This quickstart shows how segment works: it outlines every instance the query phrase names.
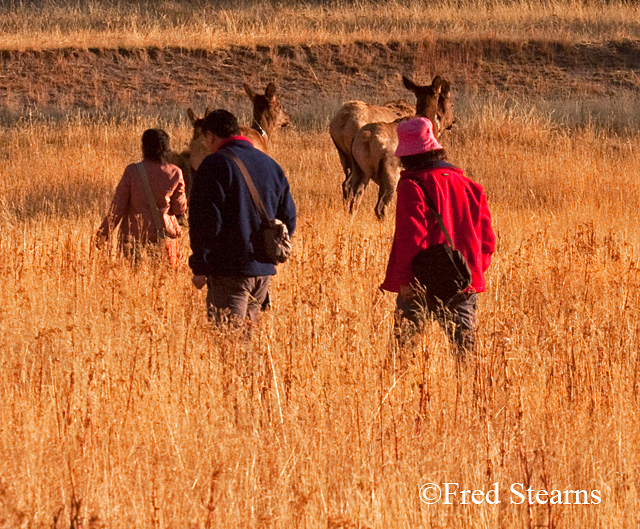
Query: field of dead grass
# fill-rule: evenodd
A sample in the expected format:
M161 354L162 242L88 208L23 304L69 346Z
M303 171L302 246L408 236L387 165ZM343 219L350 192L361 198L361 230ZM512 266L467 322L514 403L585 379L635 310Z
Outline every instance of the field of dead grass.
M314 1L301 3L290 0L283 2L223 1L211 3L200 0L185 2L167 0L159 3L88 0L73 2L66 0L37 1L30 2L7 1L0 6L0 49L21 50L27 49L76 48L159 47L174 46L201 49L215 49L233 44L253 45L348 43L358 41L381 42L424 39L428 41L440 36L455 40L495 39L521 41L534 40L570 43L636 39L640 36L640 10L636 4L622 0L441 0L426 3L419 0L405 0L348 2L341 0L326 2Z
M444 140L453 160L486 187L499 243L481 300L478 358L459 367L453 359L438 325L429 328L415 351L400 358L392 342L393 298L378 291L390 247L393 222L377 223L373 214L374 192L370 190L356 217L347 216L340 201L340 166L324 127L280 135L273 153L289 175L300 216L293 260L280 268L274 287L275 304L248 345L211 329L204 316L204 294L191 288L189 275L146 260L134 268L111 251L96 251L91 240L124 166L138 158L137 137L156 121L30 121L0 130L2 177L0 181L0 318L3 323L0 351L0 527L288 527L628 528L638 522L638 393L640 382L640 287L637 162L640 143L633 135L559 123L533 105L525 111L481 102L467 106L456 129ZM462 488L488 490L499 483L500 505L425 505L417 496L421 484L455 482ZM536 490L599 490L600 504L515 504L508 488L516 482ZM186 123L166 123L177 148L189 139Z

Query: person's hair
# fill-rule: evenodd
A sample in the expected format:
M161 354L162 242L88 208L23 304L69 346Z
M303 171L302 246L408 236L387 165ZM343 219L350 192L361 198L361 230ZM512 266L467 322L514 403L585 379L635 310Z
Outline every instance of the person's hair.
M436 149L428 152L405 156L400 157L402 167L406 170L418 170L424 168L429 162L438 161L446 161L447 157L445 149Z
M164 164L166 160L166 156L170 150L170 140L168 135L163 129L147 129L142 136L142 150L144 159Z
M223 109L216 109L208 114L204 119L202 126L203 133L210 132L222 139L240 135L240 129L236 117L231 113Z

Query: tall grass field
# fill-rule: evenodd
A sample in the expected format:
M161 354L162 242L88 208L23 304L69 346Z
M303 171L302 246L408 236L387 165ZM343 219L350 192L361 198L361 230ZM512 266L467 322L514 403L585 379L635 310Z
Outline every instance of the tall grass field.
M250 0L230 1L180 0L163 0L158 2L109 0L5 0L0 5L0 49L19 49L73 47L164 46L212 49L233 44L251 45L345 43L361 40L382 42L402 40L431 39L444 36L455 39L491 38L524 41L529 39L565 42L583 41L605 43L612 40L637 39L640 35L638 24L640 8L636 3L624 0L435 0L428 2L420 0L311 0L304 2L289 0L257 2Z
M327 528L332 529L443 528L631 528L639 524L640 252L637 104L632 98L617 108L605 100L588 108L588 116L561 102L454 95L458 124L441 139L452 162L485 187L498 241L478 310L478 345L476 357L457 363L438 324L429 324L413 348L398 350L393 338L394 296L380 291L394 230L394 206L383 223L372 213L377 191L368 189L358 212L350 217L341 199L342 168L328 133L329 114L308 119L308 109L287 108L295 126L273 138L272 154L287 173L299 214L292 259L280 267L272 288L273 304L247 341L214 328L205 317L205 292L193 289L188 268L177 271L150 257L133 264L118 254L114 244L98 250L93 239L125 166L140 159L140 136L147 127L165 127L176 150L188 145L192 128L182 108L173 116L114 118L79 113L53 119L27 113L0 128L0 528ZM91 2L23 2L0 8L0 47L112 45L171 45L171 33L162 26L196 27L201 14L215 14L257 40L330 40L331 22L346 27L365 13L386 27L403 28L422 3L276 4L234 6L165 2L146 13L144 3L126 4L146 25L137 34L120 17L119 4ZM623 18L617 38L637 38L638 14L634 4L585 2L442 2L427 9L440 16L411 22L409 33L421 24L489 32L489 27L537 30L555 20L562 38L598 40ZM206 19L199 29L214 47L240 37ZM290 20L290 33L259 26L265 10ZM304 34L297 25L304 22L319 29ZM33 13L31 28L19 14ZM188 232L181 243L188 255Z

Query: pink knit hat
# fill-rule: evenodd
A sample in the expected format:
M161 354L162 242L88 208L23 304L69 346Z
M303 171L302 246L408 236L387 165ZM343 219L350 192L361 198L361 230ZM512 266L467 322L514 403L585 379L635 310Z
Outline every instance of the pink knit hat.
M442 149L441 145L433 134L433 126L431 120L422 117L400 122L397 128L398 142L398 146L394 154L399 157L424 153L435 150Z

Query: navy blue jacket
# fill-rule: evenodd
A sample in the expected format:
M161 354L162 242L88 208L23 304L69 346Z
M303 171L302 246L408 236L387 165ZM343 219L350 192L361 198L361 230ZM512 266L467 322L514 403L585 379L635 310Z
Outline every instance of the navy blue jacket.
M261 248L261 219L240 169L225 152L231 151L244 163L264 204L270 218L277 218L287 226L290 236L295 231L296 211L287 180L281 167L271 158L254 147L248 140L234 138L204 160L194 176L189 203L190 242L192 253L188 261L194 275L219 276L258 276L275 275L276 267L268 261Z

